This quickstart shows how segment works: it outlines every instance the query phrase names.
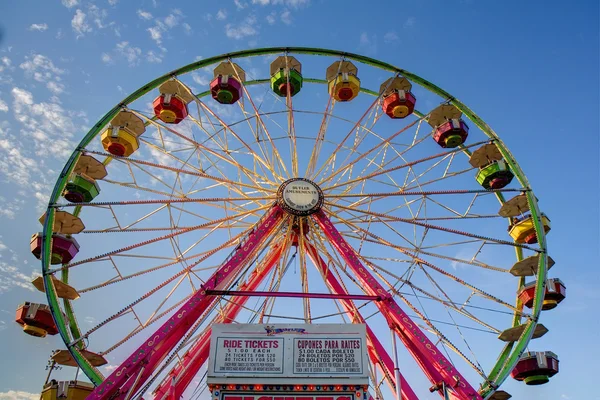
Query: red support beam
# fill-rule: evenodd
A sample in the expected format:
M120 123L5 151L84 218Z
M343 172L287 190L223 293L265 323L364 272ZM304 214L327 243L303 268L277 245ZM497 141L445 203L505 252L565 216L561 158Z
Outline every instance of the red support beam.
M443 382L450 391L449 393L453 398L461 400L482 400L481 396L467 381L462 375L439 350L435 345L421 330L399 306L394 299L361 262L352 248L346 241L323 211L319 210L313 217L325 234L330 243L341 255L362 285L366 293L376 296L385 297L384 301L375 303L387 320L391 328L395 330L406 347L421 367L433 385Z
M202 365L207 361L210 347L211 325L214 323L225 323L233 321L243 308L249 297L233 297L224 309L203 332L201 336L196 342L183 356L181 362L177 364L154 392L154 400L179 399L187 388ZM285 247L284 241L274 244L272 249L259 265L253 270L245 283L239 288L243 291L251 291L257 288L272 271L276 265L282 254Z
M353 320L366 324L368 347L368 353L374 366L379 366L387 381L391 389L395 392L396 388L396 380L394 374L394 364L391 358L364 318L351 300L340 298L340 301L345 310L347 315ZM308 256L324 278L327 285L334 295L343 295L348 293L333 273L331 273L327 264L322 258L313 244L306 240L304 241ZM402 400L418 400L418 398L402 375L400 373L401 392Z
M143 386L158 365L184 336L203 312L207 310L216 300L215 296L206 296L206 290L221 289L228 284L230 280L257 252L264 241L282 221L284 211L275 204L257 224L255 228L240 245L233 254L180 309L176 312L107 378L88 396L87 400L124 399L128 392L134 393Z

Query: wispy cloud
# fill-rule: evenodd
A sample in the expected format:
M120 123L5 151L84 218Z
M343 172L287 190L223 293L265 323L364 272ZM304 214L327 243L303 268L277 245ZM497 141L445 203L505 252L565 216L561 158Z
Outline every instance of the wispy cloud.
M140 9L138 9L137 12L138 17L144 20L151 20L153 17L151 13Z
M151 63L161 63L162 61L162 57L158 55L153 51L148 51L146 56L146 60Z
M225 20L227 17L227 11L224 9L220 9L217 13L216 15L216 19L219 20Z
M31 270L30 274L28 275L18 268L19 262L19 257L13 250L9 248L0 241L0 294L11 290L15 288L23 288L32 291L36 290L31 283L31 281L40 275L39 272ZM0 399L2 399L1 394L0 395Z
M362 32L359 38L359 48L363 51L368 54L377 54L377 38L375 34L369 34L366 32Z
M305 6L309 4L311 0L252 0L251 3L257 5L263 6L272 5L282 5L297 8Z
M75 33L77 38L83 37L87 32L91 32L92 28L88 24L86 21L86 14L81 9L77 9L71 23L72 28Z
M394 43L398 41L399 41L399 37L395 31L389 31L384 35L383 39L385 43Z
M0 392L0 400L39 400L40 394L36 394L23 391L10 390L5 392Z
M111 55L107 53L103 53L102 52L101 57L102 62L108 65L110 65L115 64Z
M187 34L191 33L192 29L188 23L181 23L185 16L181 10L175 8L165 18L157 17L153 19L154 26L147 28L151 38L157 45L163 53L166 52L166 48L164 48L162 44L163 40L163 34L176 27L181 25ZM141 10L138 10L138 16L145 20L149 20L153 18L151 14Z
M142 53L141 48L130 45L128 41L123 41L117 44L116 49L117 53L125 57L128 62L129 66L134 66L139 64L139 58Z
M42 32L47 30L48 29L48 25L45 23L41 23L43 24L33 24L29 26L28 30L31 31L38 31Z
M289 25L292 23L291 17L291 13L289 10L285 10L281 13L280 18L281 20L284 24Z
M239 40L249 36L252 36L258 34L257 25L256 27L257 20L255 16L251 15L246 18L242 23L238 24L226 24L225 29L226 36L233 39Z
M242 1L243 0L234 0L234 4L235 4L237 9L240 10L245 8L249 5L247 3Z
M416 23L416 18L412 16L410 17L408 17L403 24L403 26L405 29L409 29L414 27Z
M71 8L79 4L79 0L62 0L62 4L66 7L69 8Z
M27 77L31 77L37 81L45 84L48 89L55 94L59 94L64 91L65 87L61 82L62 80L61 75L65 74L66 71L55 66L53 62L46 56L39 54L33 54L35 55L25 57L25 61L19 66L25 73Z

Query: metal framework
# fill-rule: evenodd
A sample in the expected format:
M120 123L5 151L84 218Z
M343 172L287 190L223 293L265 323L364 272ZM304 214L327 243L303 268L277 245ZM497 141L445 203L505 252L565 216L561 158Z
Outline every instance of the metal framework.
M208 358L210 329L203 325L208 315L217 310L212 322L231 322L250 309L260 321L273 315L274 298L302 298L305 321L314 321L312 300L335 299L341 317L367 325L370 358L392 390L399 384L402 400L418 399L373 331L358 301L375 307L433 385L454 399L484 399L491 395L507 377L533 334L541 309L547 270L547 255L544 230L537 201L522 170L493 130L464 104L435 85L407 71L367 57L331 50L287 47L240 51L202 60L179 69L150 82L115 106L90 130L68 160L52 193L43 232L42 265L46 294L60 334L76 362L97 387L90 399L128 399L143 395L169 364L175 364L154 390L155 399L179 399ZM378 137L374 128L380 122L379 93L361 87L361 91L376 97L358 121L345 121L332 115L336 105L330 94L305 174L322 194L319 205L309 214L296 214L286 208L277 189L300 176L299 147L303 138L296 130L294 115L311 111L296 110L288 92L283 111L264 112L250 89L269 80L248 78L242 85L245 101L239 105L243 118L235 124L228 124L212 104L202 100L209 92L200 92L189 106L198 112L189 119L209 139L203 140L159 122L129 106L166 81L223 61L275 54L289 54L331 56L363 63L406 78L454 105L479 128L487 139L409 161L407 155L428 137L420 130L426 113L414 112L419 118L387 137ZM503 273L508 270L463 255L451 256L425 245L430 232L456 236L456 241L443 244L450 247L466 243L476 246L494 245L514 248L519 262L528 250L540 255L534 304L530 313L493 295L431 262L431 257ZM471 320L492 333L500 332L468 309L471 295L499 304L504 312L513 315L513 326L527 323L520 340L507 344L488 374L441 333L422 307L414 306L400 290L409 287L417 301L422 298L436 303ZM67 284L70 271L101 262L111 264L118 276L79 290L83 295L134 278L163 272L174 266L184 267L154 288L87 331L81 329L69 300L60 302L52 278L56 273ZM102 210L112 216L117 225L83 232L91 234L114 232L156 233L160 235L52 269L50 262L55 211L64 207L74 207L74 216L87 209ZM448 226L447 222L498 217L471 211L483 196L495 196L502 204L508 192L522 192L526 195L538 241L535 247ZM73 205L58 201L82 152L105 157L105 164L123 165L129 172L131 180L104 179L114 186L143 192L155 198L96 202ZM457 170L455 157L493 140L516 177L520 188L498 190L436 189L436 183L461 176L473 169ZM160 156L160 163L134 157L118 157L87 147L115 115L124 109L131 110L157 133L140 141ZM106 378L82 355L86 339L97 331L132 313L140 325L102 353L109 353L142 332L147 336L142 345ZM451 348L485 378L478 391L467 381L444 351ZM302 292L280 290L282 279L291 261L292 248L296 248ZM431 276L435 273L473 292L463 304L457 304ZM135 309L160 290L172 289L144 321ZM128 273L120 269L119 259L161 260L161 264ZM330 293L315 293L309 286L308 260L313 264ZM441 196L473 196L466 210L459 211L435 199ZM327 143L327 126L341 121L352 125L346 135ZM148 246L169 243L177 257L147 256ZM133 221L124 222L119 207L153 207ZM221 218L210 218L185 207L196 203L219 211ZM431 280L432 290L426 290L410 280L416 270ZM374 243L398 254L363 254L361 248ZM383 261L408 264L405 274L397 274L381 266ZM193 292L175 303L169 299L187 281ZM161 213L168 214L168 226L153 226L145 223ZM373 223L394 234L398 241L392 242L370 228ZM398 205L377 211L374 206L383 199L399 199ZM428 205L443 208L445 216L428 217L425 210ZM285 116L284 136L272 129L279 114ZM399 222L412 227L414 239L409 239L395 227ZM151 336L145 332L152 324L170 316ZM348 282L355 282L364 294L353 294L345 287ZM233 247L229 257L217 264L206 265ZM415 321L396 301L401 299L421 322ZM188 226L180 224L183 215L202 222ZM247 304L250 296L266 299L254 308ZM404 150L396 142L414 130ZM227 239L217 245L209 241L218 232ZM245 128L255 136L251 146L241 132ZM319 159L324 142L334 151ZM140 185L141 175L153 180L154 185ZM379 139L378 144L363 148L371 136ZM307 83L327 83L319 78L304 78ZM284 137L291 145L284 150L278 144ZM214 270L208 279L202 279L199 272ZM191 233L197 236L192 243L182 244ZM174 183L168 183L164 174L175 174ZM370 191L367 182L376 182L377 191ZM202 243L210 250L194 253ZM213 189L221 195L202 197ZM424 330L439 338L435 344Z

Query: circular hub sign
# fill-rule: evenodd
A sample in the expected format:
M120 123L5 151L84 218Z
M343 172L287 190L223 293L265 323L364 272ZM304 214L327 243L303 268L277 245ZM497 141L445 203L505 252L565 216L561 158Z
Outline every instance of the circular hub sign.
M295 178L287 181L282 184L278 191L278 203L284 210L291 214L299 216L306 216L317 212L321 207L323 203L323 194L320 188L312 181L302 178Z

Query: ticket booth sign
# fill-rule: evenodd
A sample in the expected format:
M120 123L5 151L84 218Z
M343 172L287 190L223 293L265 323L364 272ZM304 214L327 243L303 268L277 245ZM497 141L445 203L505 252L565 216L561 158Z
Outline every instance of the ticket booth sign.
M300 394L286 392L262 393L259 394L250 392L246 393L242 392L221 392L219 399L222 400L362 400L362 396L356 396L354 392L340 393L307 392Z
M305 382L315 384L319 382L347 382L353 385L368 384L368 360L366 344L366 329L364 324L283 324L279 325L245 324L215 324L212 328L208 375L208 383L250 383ZM272 400L311 400L309 399L285 399L271 399Z

